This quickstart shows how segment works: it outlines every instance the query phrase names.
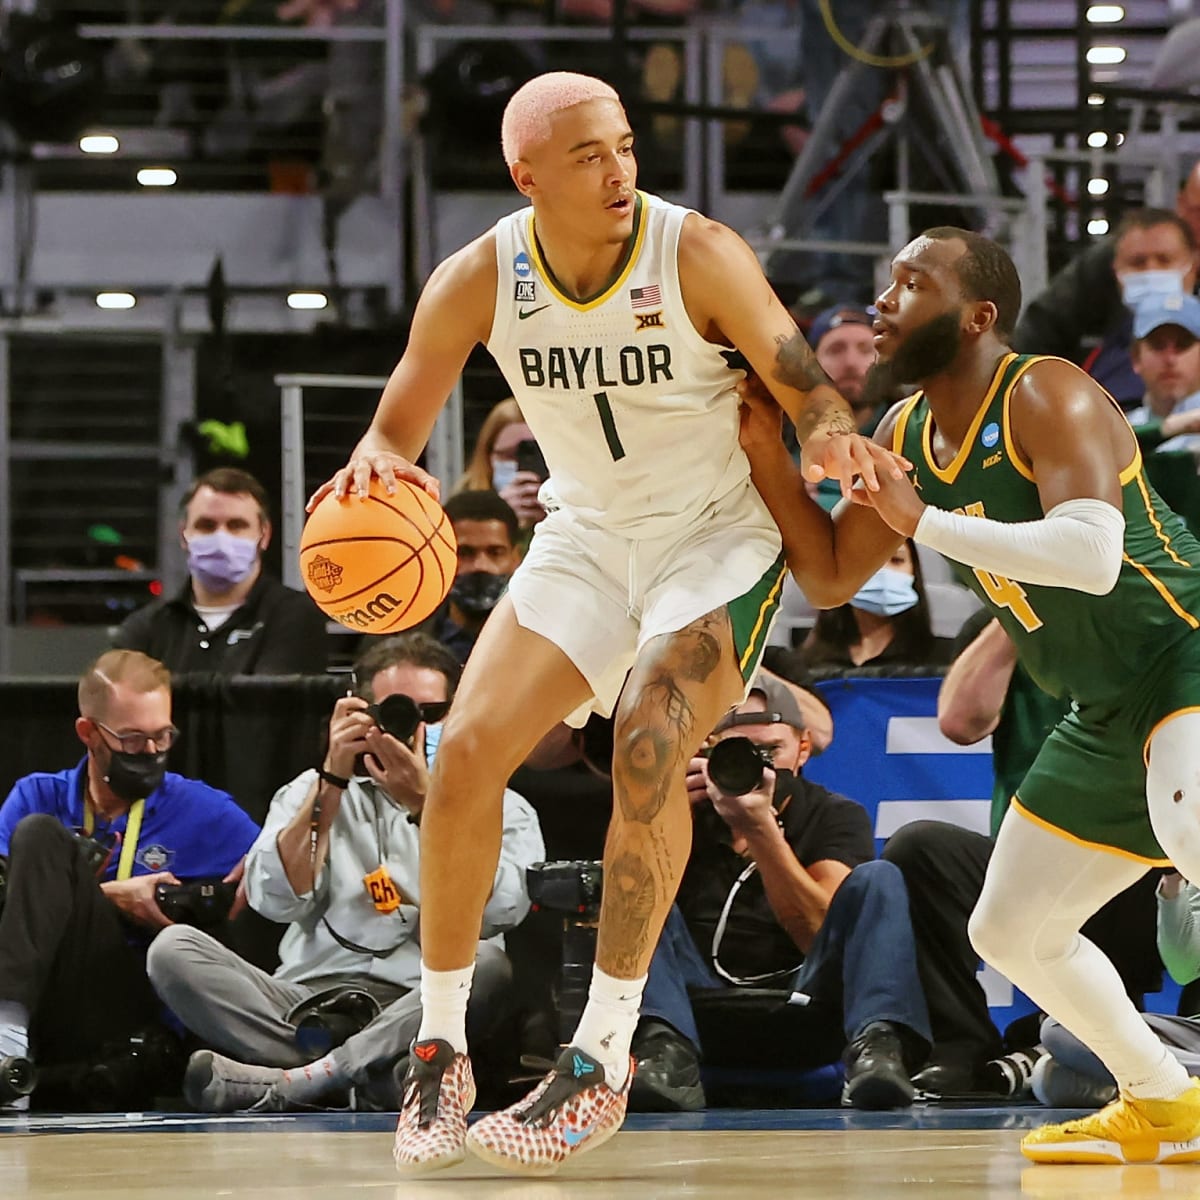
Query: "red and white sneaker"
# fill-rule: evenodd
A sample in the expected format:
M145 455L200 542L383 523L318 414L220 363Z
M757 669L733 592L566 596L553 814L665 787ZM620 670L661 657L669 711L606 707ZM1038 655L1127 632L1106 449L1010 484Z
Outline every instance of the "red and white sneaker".
M419 1175L454 1165L463 1160L468 1114L475 1103L476 1091L470 1060L441 1038L413 1043L410 1053L410 1065L404 1082L401 1109L394 1142L394 1159L398 1171L405 1175Z
M606 1083L604 1069L598 1062L576 1047L568 1047L560 1056L554 1068L530 1095L504 1110L487 1115L472 1127L466 1140L470 1149L487 1162L526 1175L548 1175L554 1173L569 1156L595 1149L615 1134L623 1123L635 1065L632 1059L625 1085L617 1092Z

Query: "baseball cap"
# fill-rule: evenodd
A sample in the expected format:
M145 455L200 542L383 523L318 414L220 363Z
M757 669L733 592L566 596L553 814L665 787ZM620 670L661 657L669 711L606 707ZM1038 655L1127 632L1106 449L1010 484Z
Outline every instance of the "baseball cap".
M852 304L838 304L825 309L815 317L809 329L808 342L815 349L826 334L845 324L872 325L877 315L877 310L872 306L860 306Z
M1200 300L1194 296L1181 293L1169 293L1150 296L1138 302L1134 310L1133 337L1140 340L1159 328L1168 325L1180 326L1195 338L1200 339Z
M721 732L734 726L755 725L782 723L802 731L806 729L806 724L798 703L788 687L783 683L760 672L755 675L749 690L749 694L760 693L766 702L766 711L746 713L730 712L718 723L714 732Z

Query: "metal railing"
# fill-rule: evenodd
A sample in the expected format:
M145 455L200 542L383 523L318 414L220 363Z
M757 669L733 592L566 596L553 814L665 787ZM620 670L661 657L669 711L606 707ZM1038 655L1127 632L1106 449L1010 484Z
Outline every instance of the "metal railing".
M305 432L306 412L305 395L314 391L339 391L380 393L387 382L385 377L307 374L279 374L274 379L280 390L282 477L281 532L284 583L301 591L304 587L299 568L300 541L306 516L305 507L310 491L327 477L322 471L322 479L311 478L309 470L310 449ZM439 415L425 453L425 469L442 483L444 496L464 469L462 384L457 385ZM337 467L344 463L353 443L332 447Z

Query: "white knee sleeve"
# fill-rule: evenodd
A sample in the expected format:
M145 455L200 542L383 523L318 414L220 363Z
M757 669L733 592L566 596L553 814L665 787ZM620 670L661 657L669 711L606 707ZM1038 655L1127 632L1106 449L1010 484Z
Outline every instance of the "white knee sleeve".
M1155 733L1150 743L1147 779L1147 802L1151 826L1166 855L1189 881L1200 882L1200 713L1190 712L1172 718Z

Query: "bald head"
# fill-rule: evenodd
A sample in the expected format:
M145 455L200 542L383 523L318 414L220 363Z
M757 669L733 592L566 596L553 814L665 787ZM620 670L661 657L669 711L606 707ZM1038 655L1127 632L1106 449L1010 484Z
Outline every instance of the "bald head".
M516 91L506 106L502 119L501 133L502 151L508 167L527 156L529 150L551 137L551 118L558 112L592 100L605 99L620 104L619 95L610 85L597 78L573 72L549 72L535 77Z

